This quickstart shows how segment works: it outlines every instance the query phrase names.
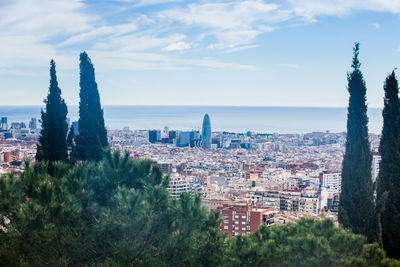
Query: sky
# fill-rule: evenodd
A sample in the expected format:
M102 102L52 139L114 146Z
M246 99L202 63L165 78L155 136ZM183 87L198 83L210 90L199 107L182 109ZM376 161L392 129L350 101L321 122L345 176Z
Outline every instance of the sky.
M346 75L350 68L354 42L360 42L360 58L367 87L367 100L370 107L383 107L383 83L387 75L400 64L400 0L201 0L195 1L165 0L0 0L0 105L41 105L47 94L49 83L49 63L52 58L56 61L58 81L67 105L79 104L79 52L86 51L94 64L102 105L216 105L239 106L295 106L342 107L347 106L348 98Z

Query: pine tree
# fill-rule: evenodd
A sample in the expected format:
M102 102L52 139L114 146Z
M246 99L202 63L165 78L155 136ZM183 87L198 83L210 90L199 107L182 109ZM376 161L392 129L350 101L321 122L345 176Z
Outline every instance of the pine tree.
M351 228L354 233L366 235L369 240L374 240L376 235L373 217L374 210L373 191L373 186L371 178L371 169L372 157L368 135L368 123L366 99L366 85L360 67L360 63L358 58L359 52L359 44L355 43L354 54L352 65L353 71L347 75L348 82L349 102L347 120L347 132L346 149L342 165L342 183L339 207L339 213L338 218L340 223L346 228Z
M108 147L107 134L104 124L103 111L101 108L100 99L96 81L95 80L95 71L92 63L86 52L82 52L80 55L80 85L79 122L79 134L75 139L76 146L75 149L75 157L80 160L91 160L98 161L102 159L105 151Z
M400 167L400 107L398 82L393 71L387 78L384 85L385 97L384 96L383 125L382 136L379 150L382 158L380 165L380 169L377 184L377 202L384 202L384 206L382 214L378 214L378 218L382 231L382 238L383 246L390 257L400 257ZM388 196L385 199L385 191Z
M66 161L68 157L66 138L68 127L66 120L67 112L68 114L67 107L61 96L61 91L58 85L54 60L51 60L50 65L50 83L48 97L43 101L46 105L46 111L41 110L41 121L42 127L37 150L36 159L39 161L43 160L51 162L62 161Z

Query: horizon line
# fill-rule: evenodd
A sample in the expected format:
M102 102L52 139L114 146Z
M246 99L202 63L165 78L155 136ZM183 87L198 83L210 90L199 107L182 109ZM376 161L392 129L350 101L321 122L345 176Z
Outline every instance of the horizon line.
M163 105L156 105L134 104L121 105L115 104L102 104L102 107L133 107L131 106L140 107L236 107L259 108L347 108L347 106L301 106L303 105L295 106L288 106L270 105L261 106L255 105L223 105L225 104L217 105L167 105L169 104ZM4 105L0 104L0 107L42 107L46 105L44 104L40 105L36 104L32 104L26 105L26 104ZM368 106L367 108L379 109L383 109L383 106ZM75 107L80 105L79 104L71 105L67 104L67 108L69 106Z

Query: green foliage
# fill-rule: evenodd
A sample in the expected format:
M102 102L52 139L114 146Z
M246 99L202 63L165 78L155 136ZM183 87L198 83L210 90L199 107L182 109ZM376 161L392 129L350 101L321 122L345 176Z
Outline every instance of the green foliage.
M79 115L79 134L75 138L75 142L76 146L74 152L74 157L79 160L87 160L100 161L103 157L104 153L108 148L107 134L104 123L103 110L101 109L100 98L95 77L95 71L92 63L86 52L82 52L80 55L80 92Z
M352 65L353 71L348 74L348 90L350 95L349 100L347 123L347 131L346 150L343 161L342 168L342 185L339 206L339 222L346 228L351 228L354 233L366 235L370 241L376 240L376 235L374 215L373 184L371 178L371 170L372 158L368 136L368 123L366 99L366 85L360 67L360 63L358 58L359 52L359 43L355 44L353 61Z
M335 227L331 220L316 221L311 219L301 219L298 223L271 227L262 226L259 230L248 236L229 238L219 231L221 220L218 212L209 213L201 203L199 196L182 195L179 200L170 199L166 187L169 183L168 178L163 175L158 165L150 161L129 159L128 154L121 156L119 152L107 155L101 162L79 162L75 165L59 162L55 163L52 174L48 173L48 163L42 162L32 165L27 162L26 171L18 178L12 174L0 178L0 266L197 266L396 266L397 261L385 259L385 252L375 244L367 244L366 238L344 229Z
M224 240L219 233L219 215L208 213L200 203L199 197L191 197L185 194L180 201L170 199L166 187L169 183L168 177L164 177L158 165L148 160L134 160L129 158L127 153L123 157L117 152L109 155L99 163L89 162L81 162L74 166L63 163L55 163L52 174L48 173L47 162L41 162L34 165L27 164L26 170L18 179L10 175L0 179L0 228L0 265L19 266L41 266L90 265L94 264L116 266L159 264L167 265L171 262L193 265L198 262L218 262L214 254L221 246L214 244Z
M54 60L51 60L50 75L50 83L48 97L43 101L46 105L46 111L41 110L41 121L42 127L37 150L36 158L38 161L43 160L51 162L61 161L65 161L68 159L66 138L68 127L66 120L67 112L68 114L67 107L61 96L61 91L58 85Z
M377 203L381 206L377 212L378 221L382 234L382 243L389 256L400 258L400 168L400 106L398 82L394 72L394 70L386 79L384 86L385 96L384 100L383 121L384 122L381 141L379 150L382 158L380 165L380 170L377 182Z
M332 221L327 219L320 221L312 219L304 218L299 220L296 224L290 224L282 226L261 226L259 230L246 237L241 236L229 240L229 245L227 261L227 266L341 266L385 266L388 262L385 258L385 252L376 244L367 244L366 239L364 236L354 234L340 227L335 227Z

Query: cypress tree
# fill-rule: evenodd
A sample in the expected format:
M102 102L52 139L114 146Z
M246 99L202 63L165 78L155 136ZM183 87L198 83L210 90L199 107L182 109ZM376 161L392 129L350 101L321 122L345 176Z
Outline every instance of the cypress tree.
M378 202L384 202L384 207L381 214L378 213L378 218L382 231L382 242L385 249L390 257L400 257L400 168L400 110L398 81L397 81L394 71L387 77L384 86L385 95L384 99L383 120L383 127L381 141L379 149L382 159L380 165L380 169L377 181L377 198ZM386 191L387 198L384 196Z
M79 118L78 127L79 125L79 133L75 138L75 155L78 160L91 160L98 161L103 158L104 152L108 147L107 134L104 124L103 111L101 108L100 99L96 81L95 80L95 71L92 63L86 52L82 52L80 55L80 89Z
M68 114L67 107L61 96L61 91L58 85L56 74L56 66L54 60L51 60L50 65L50 83L48 97L43 101L46 105L46 110L41 112L41 121L42 127L39 139L39 144L37 148L36 160L40 161L43 160L51 162L62 161L66 161L68 157L67 151L66 134L67 136L68 126L66 120L67 112Z
M376 236L373 217L374 209L373 190L373 186L371 178L371 171L372 155L368 135L368 123L366 99L366 85L360 67L360 63L358 58L359 52L359 43L356 43L353 51L354 53L352 65L353 70L347 76L348 82L349 102L347 118L347 132L346 149L342 165L342 184L340 197L338 218L340 223L346 228L351 228L354 233L366 235L369 240L374 240Z

